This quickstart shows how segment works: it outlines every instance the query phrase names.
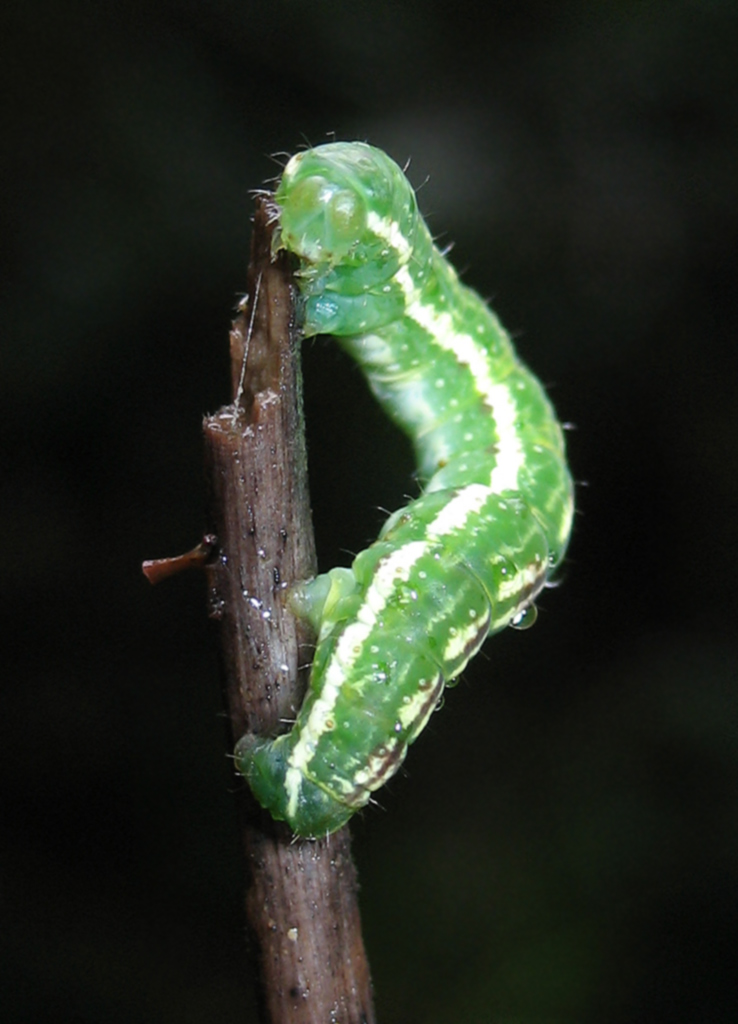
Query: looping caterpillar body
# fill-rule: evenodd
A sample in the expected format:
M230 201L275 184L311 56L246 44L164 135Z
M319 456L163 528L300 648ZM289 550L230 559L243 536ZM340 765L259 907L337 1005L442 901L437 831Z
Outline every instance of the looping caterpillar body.
M410 745L425 726L445 687L456 679L489 634L533 618L535 597L564 557L573 517L573 486L566 462L561 428L540 383L517 358L508 335L483 299L459 282L456 271L436 249L404 173L384 152L363 143L331 143L295 155L287 164L275 196L280 220L275 244L297 255L305 335L332 334L359 364L380 404L414 442L422 495L389 517L376 542L356 557L351 568L336 568L294 589L292 606L314 625L318 638L308 691L292 730L274 739L246 735L236 745L236 763L262 805L301 836L316 837L336 831L397 771Z

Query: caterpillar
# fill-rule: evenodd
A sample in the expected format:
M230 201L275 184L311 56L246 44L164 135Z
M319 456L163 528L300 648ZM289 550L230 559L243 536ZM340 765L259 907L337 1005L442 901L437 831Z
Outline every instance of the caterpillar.
M258 801L297 835L314 839L339 829L396 772L439 701L444 687L454 682L487 637L510 625L522 626L534 620L536 597L564 558L573 518L573 483L566 464L562 430L541 384L517 357L508 334L482 298L460 282L455 271L434 244L405 173L384 152L367 144L336 142L298 153L287 162L274 198L279 217L274 245L295 254L305 336L331 334L358 363L381 406L414 443L422 494L388 518L376 542L356 556L350 568L336 568L294 588L290 599L294 610L314 626L318 638L307 693L291 731L272 739L248 734L236 743L235 759Z

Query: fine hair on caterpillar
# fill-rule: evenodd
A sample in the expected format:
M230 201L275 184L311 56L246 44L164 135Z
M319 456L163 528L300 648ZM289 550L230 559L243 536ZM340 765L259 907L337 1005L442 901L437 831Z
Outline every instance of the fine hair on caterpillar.
M295 587L289 596L294 611L312 624L317 640L306 697L290 730L279 737L245 736L235 746L236 763L260 803L301 837L319 837L339 829L395 773L436 706L446 685L452 684L487 637L510 625L525 629L535 621L535 598L564 559L573 517L573 484L566 462L562 429L540 382L518 359L510 338L489 306L459 279L453 267L434 244L405 173L384 152L366 144L334 142L298 153L287 162L274 198L278 220L273 245L296 256L303 335L330 334L357 363L383 410L411 438L422 494L389 516L376 542L355 557L350 567L339 567Z

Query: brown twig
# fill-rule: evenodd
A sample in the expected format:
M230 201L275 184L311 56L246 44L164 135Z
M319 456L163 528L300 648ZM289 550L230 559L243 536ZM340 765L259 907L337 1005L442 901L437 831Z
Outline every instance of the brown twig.
M308 496L301 402L301 384L290 269L284 257L271 260L270 204L263 197L257 204L249 279L249 303L244 303L231 333L232 403L204 421L206 460L209 479L211 527L219 539L218 555L207 564L211 615L220 621L226 704L233 740L248 731L266 735L282 731L300 706L306 679L298 668L311 660L311 638L284 603L285 587L317 571ZM255 805L244 783L241 788L248 881L246 907L259 974L264 1021L268 1024L374 1024L369 971L362 939L348 829L319 842L293 841L288 830Z

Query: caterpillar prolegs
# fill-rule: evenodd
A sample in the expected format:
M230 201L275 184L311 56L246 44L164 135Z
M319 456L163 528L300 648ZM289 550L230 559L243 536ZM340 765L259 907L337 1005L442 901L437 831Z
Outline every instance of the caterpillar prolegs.
M454 269L434 245L405 174L384 152L363 143L332 143L297 154L287 164L274 198L280 215L275 245L297 255L305 335L332 334L363 370L373 393L391 418L409 435L415 448L422 494L387 520L377 541L355 558L350 568L336 568L294 589L292 606L315 626L317 642L308 691L291 731L274 739L246 735L236 745L236 762L260 803L301 837L316 837L336 831L397 771L410 745L425 726L445 686L454 681L488 636L532 613L536 596L564 557L573 519L573 486L566 462L561 428L540 383L517 358L510 339L493 312L476 293L460 283Z

